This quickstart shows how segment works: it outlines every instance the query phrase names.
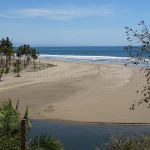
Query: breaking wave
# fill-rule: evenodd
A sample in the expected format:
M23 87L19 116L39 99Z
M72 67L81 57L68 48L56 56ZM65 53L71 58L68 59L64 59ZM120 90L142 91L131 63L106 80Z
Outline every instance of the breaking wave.
M85 62L93 62L108 63L123 64L125 64L129 58L127 57L122 57L106 56L85 56L69 55L50 55L42 54L38 57L41 59L46 59L59 60L70 61ZM140 65L143 65L147 63L141 62L140 61Z

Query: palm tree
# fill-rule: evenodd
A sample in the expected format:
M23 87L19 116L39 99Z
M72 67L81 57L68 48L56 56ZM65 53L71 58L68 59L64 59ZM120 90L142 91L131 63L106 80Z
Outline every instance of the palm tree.
M15 77L20 77L19 71L21 70L20 66L21 62L21 55L22 57L24 53L23 50L23 46L19 46L21 47L18 47L16 51L16 56L18 57L18 61L17 59L15 63L14 62L15 71L19 72L17 73L19 74ZM19 61L19 59L20 59L20 60Z
M3 63L3 50L1 45L0 44L0 49L1 61L1 66Z
M10 45L12 40L10 41L8 37L6 37L5 44L8 48L9 46Z
M14 77L21 77L19 73L21 69L20 65L21 63L19 60L19 56L18 58L14 63L14 72L18 72L17 76Z
M15 52L14 48L12 44L12 42L8 48L9 52L8 58L9 56L9 70L10 68L11 57L14 56Z
M0 49L1 57L1 64L3 64L3 60L4 50L6 46L5 43L6 43L4 38L2 38L2 40L0 42L0 47L1 51Z
M5 64L6 69L6 73L8 73L9 69L7 66L8 66L8 61L10 64L11 57L14 53L13 47L11 42L7 36L6 39L3 39L0 41L1 45L0 44L1 50L1 54L2 54L3 53L4 56L6 56L6 66ZM2 59L2 56L3 55L1 55L1 57ZM3 61L1 60L3 59L0 60Z
M2 43L4 51L4 54L6 57L7 60L7 55L8 49L12 43L11 42L7 36L6 39L2 39L3 43Z
M30 45L25 45L24 43L23 48L23 55L25 56L24 63L24 69L26 65L27 67L27 60L30 54ZM26 63L25 61L26 58Z
M27 45L27 54L26 52L27 57L26 62L26 67L27 65L27 61L29 65L29 63L31 52L30 45Z
M6 59L6 67L5 65L6 69L6 73L8 73L10 68L10 64L11 58L14 54L14 51L12 43L10 43L10 45L6 47L5 51ZM9 62L9 66L8 68L8 64Z
M17 110L17 106L15 109L12 105L12 101L10 99L8 100L3 102L1 106L0 107L0 149L13 149L20 150L21 146L21 120L20 115ZM29 150L39 150L37 149L46 150L62 150L62 146L63 147L61 143L50 136L47 139L46 134L41 134L40 136L38 135L34 136L33 139L26 143L26 149ZM28 116L28 107L26 107L26 111L24 117L27 121L26 128L26 133L28 134L32 126L31 125ZM17 103L18 105L18 102Z
M36 49L32 49L31 54L32 57L34 61L34 72L35 70L35 61L38 57L39 56L39 52L36 51Z
M6 73L10 72L9 71L9 67L6 66L8 66L8 62L10 62L11 57L14 53L14 52L13 48L12 43L7 44L8 41L4 43L7 43L5 44L6 46L4 48L4 54L6 57L6 62L3 66L0 72L0 80L1 82L1 78L5 68L6 68ZM7 40L8 40L8 39L7 38Z
M23 46L22 46L18 47L18 49L16 51L16 55L18 58L19 59L20 57L20 64L21 62L21 58L23 55Z

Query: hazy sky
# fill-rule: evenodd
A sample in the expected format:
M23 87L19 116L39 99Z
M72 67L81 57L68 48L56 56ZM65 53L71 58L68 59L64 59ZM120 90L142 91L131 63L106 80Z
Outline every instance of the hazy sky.
M140 26L136 25L143 19L148 26L150 23L150 0L6 0L0 0L0 39L8 36L12 40L16 46L20 44L29 44L32 46L91 46L124 46L128 44L126 39L127 37L125 33L125 26L131 27L140 31Z

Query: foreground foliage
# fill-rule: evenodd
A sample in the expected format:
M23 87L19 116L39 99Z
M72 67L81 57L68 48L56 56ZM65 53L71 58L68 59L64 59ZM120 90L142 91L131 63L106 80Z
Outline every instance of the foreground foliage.
M140 133L136 133L132 136L125 136L123 132L119 132L119 133L112 135L111 140L111 141L112 142L103 144L101 148L99 149L99 148L95 146L95 150L148 150L150 149L150 137L142 134Z
M28 144L28 149L31 150L40 150L38 149L43 150L61 150L62 148L62 144L58 141L54 139L56 138L51 138L51 136L50 134L47 138L46 134L42 134L39 136L38 134L34 136L33 139L30 140Z
M124 49L128 51L129 55L129 62L131 62L136 65L137 65L141 62L145 63L145 67L142 68L146 74L147 80L146 79L147 85L142 86L145 87L141 93L143 94L143 98L141 100L137 101L133 104L132 105L130 109L133 110L134 110L136 105L139 105L145 102L145 103L149 103L148 108L150 108L150 85L149 87L150 81L150 68L149 64L150 58L150 33L148 28L143 20L137 25L142 25L142 30L139 32L136 30L131 29L133 28L127 27L126 28L127 39L130 43L130 45L126 46ZM142 45L140 46L134 46L135 44L139 44L138 43ZM136 92L139 93L139 91Z
M18 106L18 101L15 107L15 109L12 105L12 101L10 99L3 102L0 107L0 149L4 149L19 150L21 149L21 127L22 129L21 123L21 119L20 115L17 110ZM42 135L37 135L32 138L29 142L26 142L26 149L29 150L48 150L46 149L53 150L62 150L63 145L58 141L53 138L50 137L52 136L47 137L46 134L40 134ZM27 136L29 132L32 127L30 123L30 121L28 117L28 107L26 107L26 111L24 116L24 120L25 118L27 123L26 130L26 134Z

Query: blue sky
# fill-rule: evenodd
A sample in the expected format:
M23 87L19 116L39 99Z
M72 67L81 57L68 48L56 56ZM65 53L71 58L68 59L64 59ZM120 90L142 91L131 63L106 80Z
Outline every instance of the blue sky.
M149 8L150 4L149 0L108 0L55 0L6 0L8 1L2 0L0 2L0 39L3 38L8 37L13 40L15 46L22 44L29 44L32 46L124 46L129 44L126 39L127 37L125 33L125 26L129 26L136 30L140 31L141 26L136 25L143 19L148 26L150 23L150 10Z

